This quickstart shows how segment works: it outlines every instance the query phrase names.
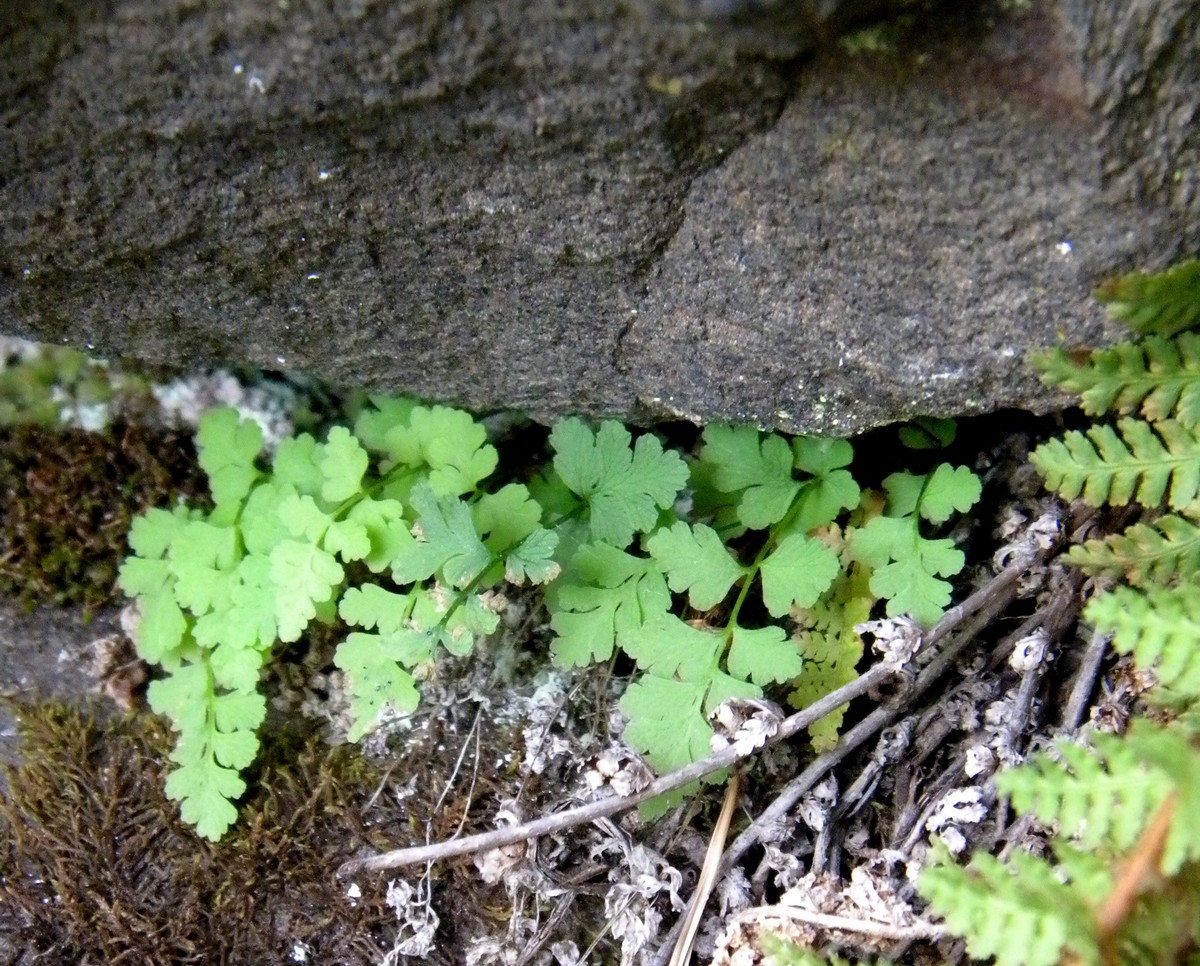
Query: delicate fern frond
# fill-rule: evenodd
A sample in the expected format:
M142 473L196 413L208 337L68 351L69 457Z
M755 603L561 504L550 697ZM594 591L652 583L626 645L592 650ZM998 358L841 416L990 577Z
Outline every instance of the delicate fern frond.
M1166 420L1152 424L1128 418L1119 421L1117 429L1105 424L1093 426L1085 433L1071 431L1038 447L1031 456L1032 462L1045 477L1047 487L1056 490L1066 501L1081 497L1092 506L1127 504L1132 500L1148 508L1158 505L1170 487L1168 502L1173 509L1180 509L1191 503L1200 493L1200 440L1176 421Z
M1174 417L1184 427L1193 431L1200 427L1200 334L1183 333L1173 339L1151 336L1137 343L1125 342L1111 348L1092 352L1087 363L1076 363L1063 348L1051 349L1031 361L1046 382L1080 395L1083 408L1090 415L1100 415L1108 412L1129 413L1139 409L1145 418L1152 421Z
M1196 862L1200 857L1200 824L1195 820L1200 811L1200 753L1187 729L1174 724L1166 726L1143 719L1137 719L1125 736L1104 736L1103 754L1110 755L1112 748L1119 745L1125 754L1132 754L1163 776L1175 798L1168 832L1159 864L1166 875L1175 875L1186 862Z
M967 949L974 959L994 957L999 966L1057 966L1065 950L1073 952L1086 966L1097 966L1101 957L1092 925L1092 915L1079 887L1060 881L1052 864L1024 853L1014 853L1005 864L991 855L977 855L967 869L953 864L935 864L922 871L918 886L952 931L967 937Z
M1106 740L1109 736L1098 736L1096 751L1066 741L1056 746L1061 762L1046 754L1032 755L1023 766L999 773L996 779L998 789L1008 796L1017 813L1034 815L1044 824L1058 826L1063 836L1077 838L1083 847L1090 849L1105 845L1110 852L1126 850L1137 841L1151 815L1173 788L1168 776L1148 766L1122 741Z
M1200 585L1185 583L1172 588L1149 586L1143 592L1122 586L1091 598L1084 615L1099 631L1113 634L1113 646L1120 654L1131 654L1140 668L1154 668L1160 682L1185 694L1200 697Z
M1165 584L1177 577L1184 580L1200 576L1200 526L1178 515L1167 515L1150 524L1135 524L1122 533L1071 548L1067 560L1094 574L1103 573L1125 578L1131 584L1142 586L1156 583Z
M1132 273L1102 285L1097 292L1097 297L1108 304L1110 313L1124 322L1141 335L1173 336L1200 323L1200 260L1187 260L1163 272L1154 274Z

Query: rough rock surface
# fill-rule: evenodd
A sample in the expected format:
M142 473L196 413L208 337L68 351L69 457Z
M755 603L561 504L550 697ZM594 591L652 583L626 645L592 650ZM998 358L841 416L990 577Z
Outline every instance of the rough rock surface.
M755 4L731 21L694 16L735 10L739 3L684 0L445 0L248 3L185 0L99 0L84 4L2 4L0 19L0 329L188 366L230 361L316 372L334 381L546 416L572 411L636 418L742 418L793 430L844 433L917 413L943 414L1049 402L1022 363L1027 349L1060 337L1087 344L1107 331L1087 293L1105 274L1168 261L1200 240L1195 112L1197 23L1187 2L1051 0L915 14L853 48L832 38L883 4Z

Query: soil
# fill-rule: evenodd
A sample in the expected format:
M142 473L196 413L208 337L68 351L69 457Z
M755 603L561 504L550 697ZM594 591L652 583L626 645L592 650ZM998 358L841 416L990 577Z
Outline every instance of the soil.
M338 875L342 861L398 847L433 842L562 810L616 787L633 766L619 746L622 664L564 672L549 669L546 618L536 597L511 599L501 631L470 660L445 660L423 687L421 707L355 747L339 744L344 710L328 660L332 639L310 638L267 683L273 709L237 828L218 846L198 839L163 792L171 736L144 705L142 669L121 629L119 601L100 607L0 604L0 753L8 764L0 809L0 964L121 962L391 964L419 956L437 964L664 964L723 801L724 785L710 785L653 823L630 811L523 845L394 872ZM910 883L931 839L993 848L1038 834L1010 817L986 790L992 769L1089 716L1118 728L1140 686L1123 664L1107 659L1098 679L1089 679L1076 621L1086 589L1077 576L1052 559L1030 560L1018 587L994 595L950 636L958 656L927 693L904 686L855 700L842 727L865 735L858 747L822 768L804 735L764 751L742 774L729 837L751 836L718 882L696 941L699 962L761 963L761 935L775 930L819 946L835 941L845 952L925 963L961 959L961 945L923 933L923 905ZM1033 440L1055 429L1051 421L1009 413L962 425L955 455L985 477L985 498L957 533L971 560L955 598L995 585L994 574L1029 542L1032 521L1055 520L1055 548L1081 523L1041 491L1024 458ZM759 910L799 884L820 913L880 919L897 927L886 939L762 919ZM881 434L861 448L886 474L892 443ZM773 804L782 817L765 830L754 822Z

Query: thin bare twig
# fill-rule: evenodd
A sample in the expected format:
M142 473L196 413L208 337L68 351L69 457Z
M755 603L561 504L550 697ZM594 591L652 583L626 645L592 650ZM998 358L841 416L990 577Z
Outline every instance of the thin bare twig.
M1100 669L1113 636L1094 630L1075 678L1061 725L1068 731L1074 731L1079 727L1088 708Z
M905 925L858 919L809 911L792 905L782 904L747 910L737 915L734 921L750 923L760 919L771 919L796 921L826 929L856 933L878 939L903 942L942 939L946 934L945 928L941 925L920 921Z

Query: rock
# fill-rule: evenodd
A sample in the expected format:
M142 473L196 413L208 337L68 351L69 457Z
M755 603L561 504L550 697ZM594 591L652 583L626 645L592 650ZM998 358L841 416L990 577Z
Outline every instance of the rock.
M1107 274L1166 263L1200 239L1193 120L1196 24L1185 3L1012 2L918 15L835 42L883 3L560 0L354 0L341 4L119 0L114 4L5 6L0 83L0 329L188 367L232 362L311 371L333 381L487 408L519 408L546 419L569 411L634 419L747 419L786 430L845 434L906 416L1054 405L1023 363L1029 348L1064 338L1082 345L1114 335L1088 293Z

